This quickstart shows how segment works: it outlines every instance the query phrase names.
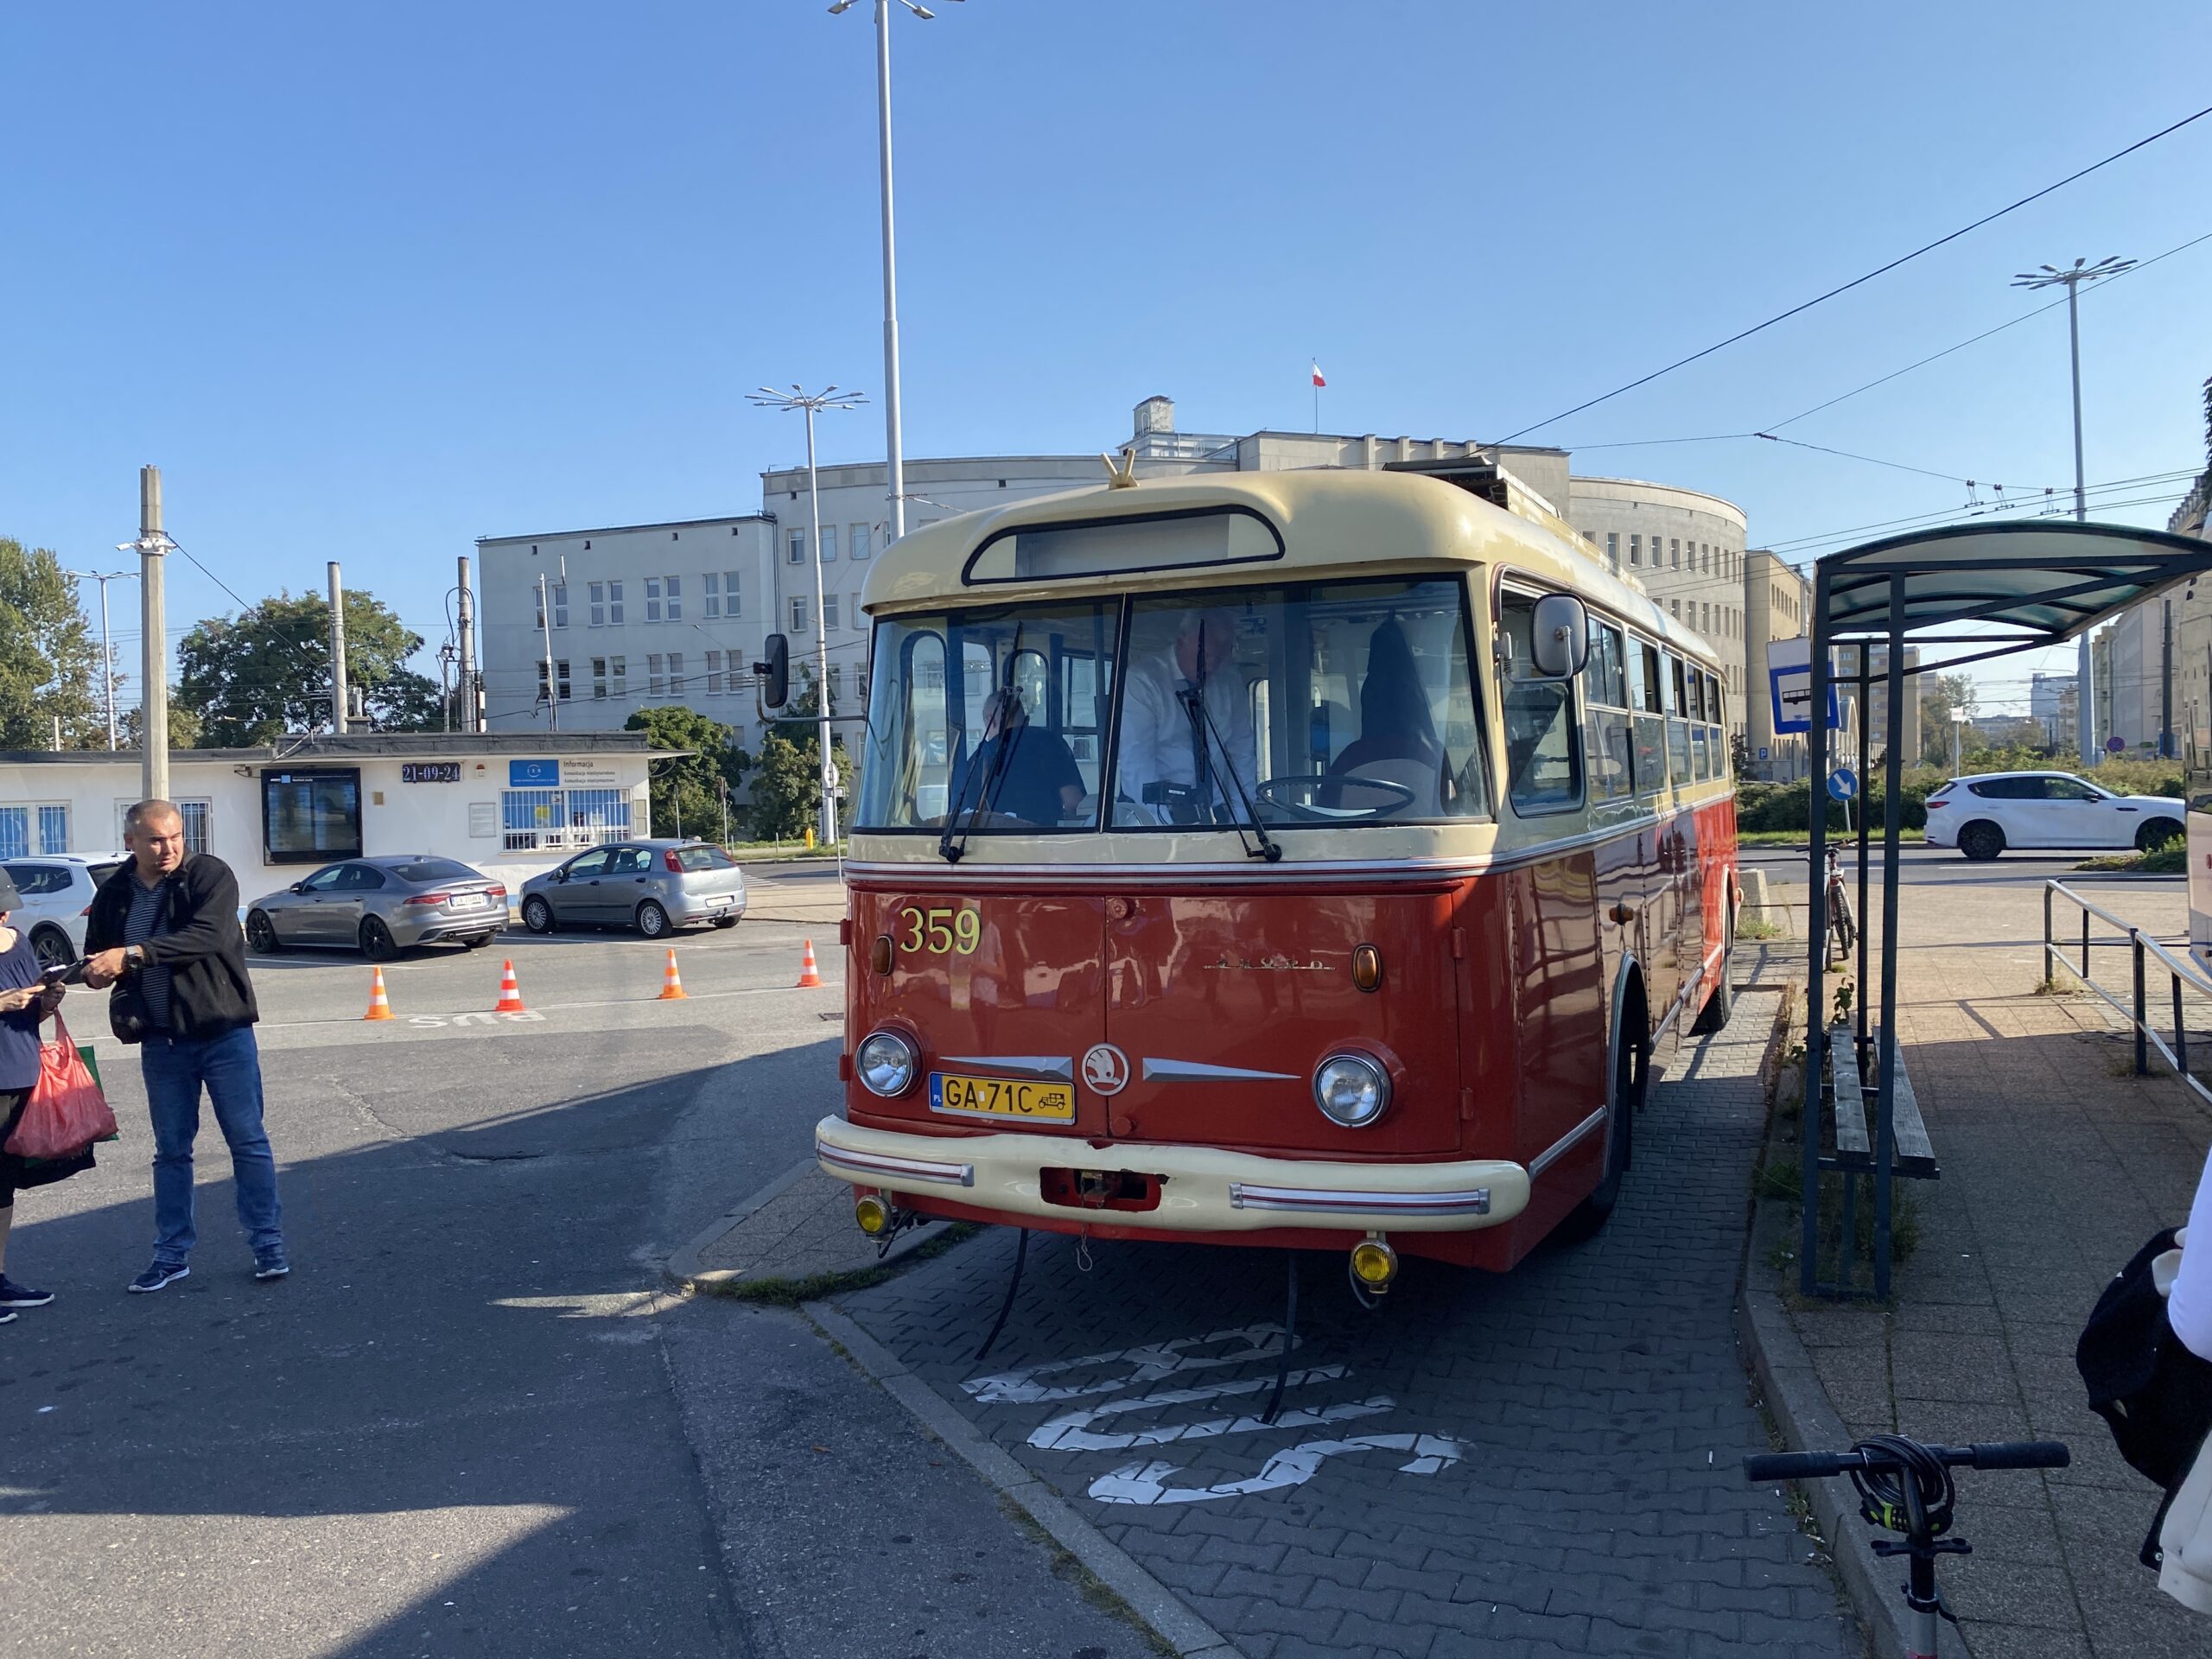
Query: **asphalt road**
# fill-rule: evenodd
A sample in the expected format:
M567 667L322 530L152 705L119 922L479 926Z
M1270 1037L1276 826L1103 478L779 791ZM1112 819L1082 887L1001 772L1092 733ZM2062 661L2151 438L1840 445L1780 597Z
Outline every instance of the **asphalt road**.
M99 997L75 999L77 1036L94 1041L124 1135L91 1174L21 1196L10 1269L59 1294L0 1333L0 1656L517 1656L1061 1655L1106 1659L1146 1650L1130 1626L1092 1607L976 1481L795 1315L662 1294L658 1263L738 1199L806 1155L813 1120L832 1104L841 992L836 876L803 869L762 882L746 924L677 941L686 1001L658 1001L666 950L620 936L508 937L485 952L422 954L385 969L394 1021L364 1023L370 971L357 957L296 953L255 963L269 1109L295 1274L257 1285L234 1219L227 1158L211 1118L200 1139L199 1244L190 1277L149 1298L122 1290L149 1257L152 1227L143 1096L132 1057L106 1038ZM514 959L529 1015L490 1018L503 956ZM823 988L795 990L802 938L820 950Z

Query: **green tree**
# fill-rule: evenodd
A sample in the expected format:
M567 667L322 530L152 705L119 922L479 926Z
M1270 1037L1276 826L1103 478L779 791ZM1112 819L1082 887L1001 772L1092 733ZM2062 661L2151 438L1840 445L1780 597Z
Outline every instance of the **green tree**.
M181 677L173 701L199 717L207 747L248 747L271 741L286 732L314 729L329 722L329 607L321 595L283 594L260 601L237 617L202 620L182 639L177 650ZM391 609L363 590L345 593L347 683L359 692L368 721L380 730L436 730L442 719L442 698L437 683L404 666L423 643Z
M1925 763L1948 767L1951 753L1953 715L1955 710L1970 717L1975 707L1977 690L1972 677L1964 672L1923 677L1920 712L1920 753ZM1970 744L1971 732L1965 735Z
M812 722L819 709L812 672L801 668L801 683L764 738L759 759L752 772L750 817L753 835L758 839L798 839L819 821L821 761L817 731ZM854 798L855 768L841 738L832 732L832 753L847 802Z
M105 712L99 696L99 652L79 602L75 583L64 574L56 556L48 549L28 550L13 538L0 537L0 749L46 749L54 745L54 719L60 718L62 747L80 748L105 743Z
M170 747L174 749L210 747L202 743L202 727L199 715L172 699L167 707ZM134 707L118 713L119 741L124 747L138 748L143 723L143 708Z
M654 748L691 752L655 764L651 782L651 820L656 834L683 833L711 839L721 832L725 792L736 791L753 763L751 757L735 745L734 729L686 705L642 708L629 717L625 728L646 733Z

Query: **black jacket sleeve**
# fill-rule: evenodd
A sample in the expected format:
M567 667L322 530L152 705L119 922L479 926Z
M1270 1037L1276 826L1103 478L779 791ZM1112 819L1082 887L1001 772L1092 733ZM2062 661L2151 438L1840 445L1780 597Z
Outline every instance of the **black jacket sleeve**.
M186 901L172 931L149 938L141 948L149 964L196 961L228 953L239 936L238 880L221 860L204 855L195 857L185 874L182 896Z

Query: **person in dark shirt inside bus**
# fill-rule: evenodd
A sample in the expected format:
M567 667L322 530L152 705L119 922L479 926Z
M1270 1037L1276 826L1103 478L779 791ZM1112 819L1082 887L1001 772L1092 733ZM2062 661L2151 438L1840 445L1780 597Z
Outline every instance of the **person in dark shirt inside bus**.
M1058 734L1031 724L1019 691L1007 688L995 691L986 702L984 734L967 761L955 799L954 816L959 818L981 810L1037 825L1053 826L1078 810L1086 791L1083 776L1069 747Z

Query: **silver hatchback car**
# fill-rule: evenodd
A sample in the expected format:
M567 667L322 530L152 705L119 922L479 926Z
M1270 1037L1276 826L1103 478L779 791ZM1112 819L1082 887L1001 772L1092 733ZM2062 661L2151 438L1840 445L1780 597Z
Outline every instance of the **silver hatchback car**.
M295 944L357 949L373 961L388 960L404 948L436 942L459 942L472 949L481 948L507 925L506 887L462 862L425 853L350 860L326 866L288 889L254 900L245 922L250 948L264 955Z
M528 929L541 935L558 925L578 923L632 927L649 938L658 938L686 924L706 922L718 927L733 926L745 913L747 897L743 874L735 860L722 848L704 842L656 839L615 843L583 852L556 868L529 879L521 887L521 917Z

